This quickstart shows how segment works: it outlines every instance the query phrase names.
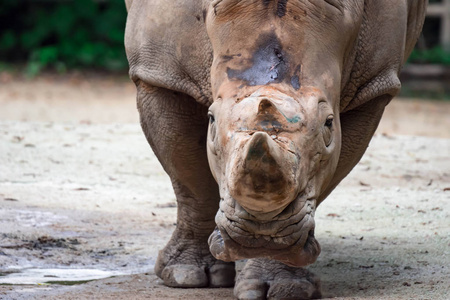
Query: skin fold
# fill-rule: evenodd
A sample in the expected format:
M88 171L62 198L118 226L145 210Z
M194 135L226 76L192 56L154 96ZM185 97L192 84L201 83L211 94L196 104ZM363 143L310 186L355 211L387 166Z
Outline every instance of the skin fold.
M248 259L247 264L236 279L235 296L241 299L306 299L320 297L320 283L318 278L301 267L314 263L321 250L314 234L314 214L317 207L358 162L364 153L387 105L400 89L399 71L412 50L423 24L426 0L226 0L202 1L186 0L164 1L129 0L125 42L131 77L137 88L137 104L144 133L153 150L171 179L178 202L177 228L167 246L160 251L155 270L167 286L181 287L232 286L235 282L234 260Z

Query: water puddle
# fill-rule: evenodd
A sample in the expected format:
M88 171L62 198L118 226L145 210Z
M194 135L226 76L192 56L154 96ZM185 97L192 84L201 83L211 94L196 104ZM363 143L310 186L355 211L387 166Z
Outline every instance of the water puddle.
M13 269L5 271L0 270L0 285L22 285L29 284L33 285L38 284L51 284L72 285L85 283L93 280L122 275L128 275L134 272L112 271L108 271L93 269L38 269L31 268L27 269Z

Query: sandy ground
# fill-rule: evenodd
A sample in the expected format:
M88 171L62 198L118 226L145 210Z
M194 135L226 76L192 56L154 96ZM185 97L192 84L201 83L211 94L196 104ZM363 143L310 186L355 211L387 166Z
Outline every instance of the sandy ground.
M170 182L149 147L139 127L134 100L134 86L124 78L90 78L74 75L63 77L45 76L29 82L0 73L0 299L232 299L232 289L175 289L164 287L154 274L153 267L158 251L168 240L176 222L176 205ZM321 277L324 297L343 299L450 299L449 279L450 275L450 103L396 99L388 106L383 120L366 154L354 170L318 209L316 216L316 236L322 247L322 253L317 262L308 268ZM84 283L89 278L107 277ZM77 279L76 285L65 285Z

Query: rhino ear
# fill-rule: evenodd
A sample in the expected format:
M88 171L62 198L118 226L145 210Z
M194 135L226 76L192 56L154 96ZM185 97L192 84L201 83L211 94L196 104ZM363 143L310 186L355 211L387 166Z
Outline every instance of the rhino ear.
M364 5L364 13L353 57L346 67L350 72L342 90L340 108L341 112L349 111L371 100L384 95L394 97L399 91L401 86L398 76L402 66L411 52L418 38L422 27L426 9L427 0L365 0Z

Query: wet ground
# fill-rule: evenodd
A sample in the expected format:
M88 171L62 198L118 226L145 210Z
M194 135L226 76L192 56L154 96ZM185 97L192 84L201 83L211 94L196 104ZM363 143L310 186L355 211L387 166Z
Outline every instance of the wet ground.
M0 299L232 299L232 289L175 289L164 287L153 273L153 266L158 252L168 240L176 222L176 202L168 179L150 149L138 125L133 86L124 79L70 77L62 79L50 76L31 81L22 81L1 75L2 87L0 91L0 228ZM388 108L383 121L366 154L356 168L318 209L316 236L322 247L322 254L310 269L321 277L324 296L342 299L448 299L450 271L450 130L450 104L443 102L430 102L396 99Z

